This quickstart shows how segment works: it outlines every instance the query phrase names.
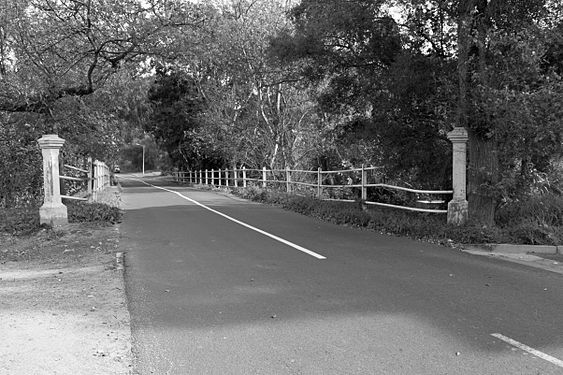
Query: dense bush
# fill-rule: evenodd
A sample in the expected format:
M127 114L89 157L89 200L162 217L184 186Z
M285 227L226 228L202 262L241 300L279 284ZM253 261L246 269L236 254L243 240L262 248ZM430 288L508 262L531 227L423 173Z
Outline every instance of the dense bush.
M0 207L0 232L3 232L18 235L25 235L34 233L40 229L39 216L39 206L30 205L16 208L4 208Z
M516 239L518 242L528 244L559 244L563 243L563 196L553 193L531 195L524 199L510 201L501 206L497 211L495 221L501 227L509 231L511 237Z
M67 204L69 222L73 223L84 222L91 222L115 224L121 222L122 212L119 208L100 203L89 203L77 201Z
M39 222L39 206L34 206L30 205L28 206L8 209L4 208L0 208L0 232L3 232L15 235L28 235L39 231L42 227ZM122 211L115 207L99 203L72 202L66 204L68 212L68 218L70 223L79 223L90 222L102 224L111 224L120 223L122 216Z
M0 119L1 124L0 129L0 181L0 207L7 208L21 206L23 207L36 204L41 197L43 180L42 171L42 161L41 152L36 141L40 136L39 132L23 121L13 121L3 115Z

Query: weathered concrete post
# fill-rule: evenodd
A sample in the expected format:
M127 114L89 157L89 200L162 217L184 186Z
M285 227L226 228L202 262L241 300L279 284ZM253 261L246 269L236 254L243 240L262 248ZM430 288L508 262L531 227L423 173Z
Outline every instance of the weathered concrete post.
M247 180L246 167L244 166L242 167L243 181L243 187L246 188L247 186Z
M448 139L452 142L453 148L453 173L452 177L453 189L453 199L449 202L448 206L447 223L458 226L465 224L468 219L468 202L466 197L467 149L468 134L466 129L462 127L455 127L452 131L447 134Z
M67 207L62 204L60 192L59 163L59 152L65 141L54 134L45 135L38 140L40 146L42 151L43 161L44 189L44 204L39 208L40 224L47 224L51 226L58 226L67 224L68 220Z

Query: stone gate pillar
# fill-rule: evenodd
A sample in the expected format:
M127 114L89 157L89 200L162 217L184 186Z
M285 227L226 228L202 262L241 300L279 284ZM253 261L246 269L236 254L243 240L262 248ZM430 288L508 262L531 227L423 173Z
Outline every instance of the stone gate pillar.
M65 141L54 134L42 136L38 141L42 151L43 161L44 189L44 204L39 208L40 219L40 223L52 226L60 226L68 223L67 207L62 204L60 192L59 165L59 152Z
M454 127L454 129L447 134L448 139L452 142L453 150L453 173L452 177L453 189L453 199L449 202L448 206L447 223L454 225L462 225L466 223L468 219L468 203L466 195L467 154L467 148L468 134L466 129L462 127Z

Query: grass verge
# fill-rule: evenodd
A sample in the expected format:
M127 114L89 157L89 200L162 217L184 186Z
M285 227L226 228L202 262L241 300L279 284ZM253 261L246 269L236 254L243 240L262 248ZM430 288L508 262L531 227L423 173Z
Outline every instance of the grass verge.
M31 205L7 209L5 208L0 208L0 233L5 233L18 236L31 235L47 228L39 223L39 205ZM75 201L66 204L68 212L68 217L69 223L93 223L101 225L109 225L121 222L122 215L122 211L117 207L101 203L73 202Z

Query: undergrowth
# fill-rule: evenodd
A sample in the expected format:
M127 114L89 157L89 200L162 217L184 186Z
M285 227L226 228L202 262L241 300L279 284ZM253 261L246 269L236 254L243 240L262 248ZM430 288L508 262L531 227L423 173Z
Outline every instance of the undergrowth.
M370 229L383 233L404 236L447 244L456 243L502 243L555 245L563 243L563 198L556 199L546 197L520 205L514 204L499 208L497 216L497 225L493 227L485 227L470 223L461 227L447 225L445 214L424 213L400 211L395 209L369 206L366 210L359 201L354 203L321 200L311 197L291 195L283 192L262 189L257 187L229 188L230 192L243 198L258 202L277 205L292 211L338 224Z
M35 205L17 207L8 209L0 207L0 232L7 233L18 236L33 234L46 226L40 224L39 219L39 206ZM113 224L121 222L122 213L119 208L100 203L74 202L64 204L67 206L68 217L69 223L82 223L86 222L102 224Z

